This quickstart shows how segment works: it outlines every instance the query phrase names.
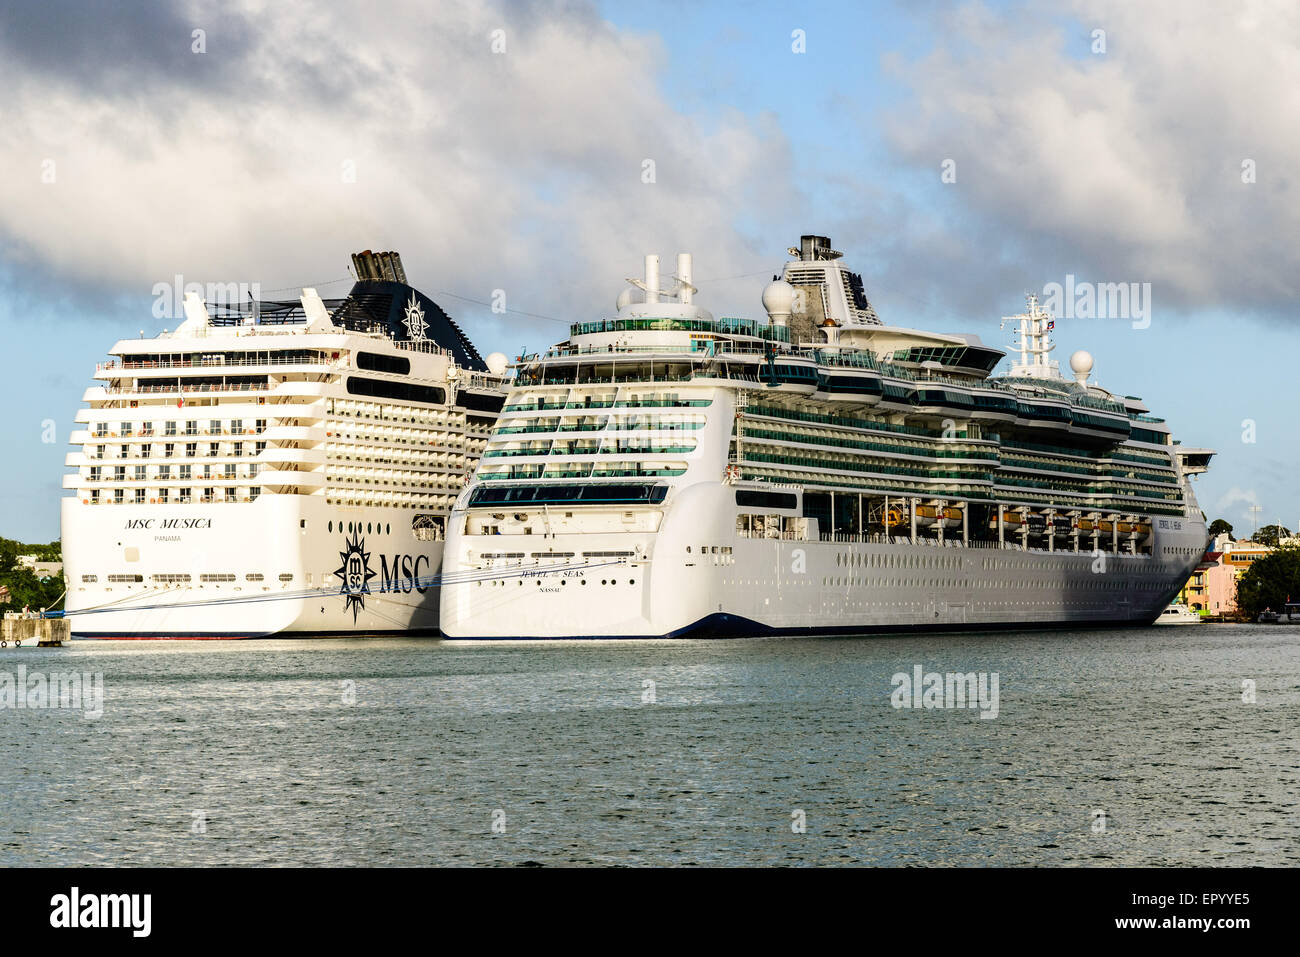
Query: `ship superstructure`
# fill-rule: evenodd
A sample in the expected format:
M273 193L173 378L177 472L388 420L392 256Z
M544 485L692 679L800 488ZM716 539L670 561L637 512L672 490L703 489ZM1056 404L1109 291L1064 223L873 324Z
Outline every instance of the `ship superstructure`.
M505 356L484 359L442 308L409 285L399 255L366 251L353 257L356 281L346 298L326 301L308 287L296 301L256 302L212 309L195 293L186 294L180 327L149 339L120 340L94 374L99 383L86 391L67 464L62 520L68 611L73 635L130 638L256 637L280 633L347 634L438 629L438 591L430 582L440 571L447 513L481 454L504 397Z
M676 276L661 284L658 257L647 257L645 276L621 295L613 318L573 325L569 339L524 361L474 477L451 514L447 571L477 579L443 587L442 626L450 638L656 637L1111 625L1153 622L1202 557L1207 530L1190 484L1214 453L1181 446L1138 398L1110 393L1091 381L1092 356L1076 351L1068 380L1050 356L1052 321L1030 296L1026 312L1012 317L1021 353L1006 376L991 376L1005 353L970 335L927 332L882 324L862 285L824 236L804 236L783 271L763 292L766 320L716 318L694 302L690 256L679 256Z

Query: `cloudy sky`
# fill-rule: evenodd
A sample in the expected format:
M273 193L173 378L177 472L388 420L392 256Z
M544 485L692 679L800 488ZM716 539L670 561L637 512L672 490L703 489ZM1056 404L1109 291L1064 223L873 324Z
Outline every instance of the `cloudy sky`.
M56 538L66 438L91 371L117 339L176 325L153 314L156 282L257 282L269 298L315 284L326 297L345 293L352 250L400 249L411 281L443 304L485 351L536 348L565 337L565 322L604 314L645 252L693 252L703 301L717 314L760 315L759 291L801 232L825 232L865 276L868 294L887 323L976 333L1005 347L997 321L1051 281L1151 283L1150 325L1112 318L1059 321L1059 350L1090 349L1102 386L1143 397L1186 444L1218 448L1215 469L1199 483L1203 508L1249 531L1251 503L1264 506L1263 521L1299 522L1295 306L1300 275L1300 13L1294 3L1096 0L1061 3L909 3L467 2L325 3L18 0L0 7L0 325L6 345L0 535L35 541ZM508 313L486 308L503 289Z

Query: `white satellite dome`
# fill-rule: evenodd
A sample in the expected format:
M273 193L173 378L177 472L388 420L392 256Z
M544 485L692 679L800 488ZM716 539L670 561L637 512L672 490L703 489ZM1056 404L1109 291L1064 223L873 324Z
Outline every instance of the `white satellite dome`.
M493 352L486 357L485 362L490 372L495 376L499 377L504 375L508 364L508 360L505 354L498 352Z
M777 279L767 285L762 294L762 302L765 309L770 315L790 315L795 296L795 288L785 280Z
M625 287L619 294L616 301L616 309L620 310L631 304L643 301L639 295L637 290L631 287Z
M1071 354L1069 361L1070 368L1075 374L1075 379L1081 383L1085 382L1088 376L1092 372L1094 365L1093 355L1084 350L1078 350Z

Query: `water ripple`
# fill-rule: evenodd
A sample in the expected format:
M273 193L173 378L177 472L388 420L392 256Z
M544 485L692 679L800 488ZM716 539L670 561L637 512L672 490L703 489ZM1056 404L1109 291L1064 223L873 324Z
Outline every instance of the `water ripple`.
M662 865L666 864L1099 865L1294 865L1300 862L1300 736L1300 630L1276 626L1204 626L1124 632L711 642L448 644L425 640L280 640L252 643L76 643L62 650L10 649L0 653L0 670L102 672L105 715L94 722L71 710L0 710L0 865ZM890 705L891 676L920 664L928 671L999 673L1000 714L988 721L971 710L896 710ZM1245 680L1255 682L1255 703L1242 701Z

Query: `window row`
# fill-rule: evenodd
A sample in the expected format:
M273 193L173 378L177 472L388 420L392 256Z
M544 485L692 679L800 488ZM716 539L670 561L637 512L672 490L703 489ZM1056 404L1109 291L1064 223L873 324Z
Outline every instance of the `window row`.
M261 487L252 486L247 488L229 487L210 487L169 489L165 487L154 489L137 488L132 490L120 489L107 490L91 489L88 498L83 501L87 504L143 504L246 503L255 501L261 496Z

